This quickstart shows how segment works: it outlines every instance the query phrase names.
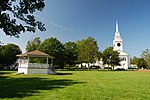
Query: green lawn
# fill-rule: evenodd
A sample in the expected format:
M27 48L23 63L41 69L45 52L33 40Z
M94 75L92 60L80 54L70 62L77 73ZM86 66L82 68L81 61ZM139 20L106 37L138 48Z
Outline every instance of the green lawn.
M60 73L64 73L65 74L55 75L14 75L13 76L11 72L4 72L0 71L0 99L21 100L150 100L150 73L148 72L143 72L121 71L71 71L60 71Z

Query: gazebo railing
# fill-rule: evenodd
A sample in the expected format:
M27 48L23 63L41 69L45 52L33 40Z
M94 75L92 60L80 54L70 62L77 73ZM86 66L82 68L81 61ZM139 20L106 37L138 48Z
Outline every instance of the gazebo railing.
M19 68L28 68L28 63L21 63L20 65L19 63Z
M50 65L49 64L45 64L35 63L29 63L28 68L35 69L46 69L50 68Z

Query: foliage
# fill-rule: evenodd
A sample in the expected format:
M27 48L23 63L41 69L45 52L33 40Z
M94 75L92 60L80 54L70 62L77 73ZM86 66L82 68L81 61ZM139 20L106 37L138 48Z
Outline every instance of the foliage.
M103 64L107 64L108 66L108 67L112 67L114 70L114 66L119 65L120 65L120 61L119 54L118 52L113 50L113 47L109 47L105 49L102 54L102 58ZM112 66L109 66L110 64Z
M147 63L147 68L150 68L150 53L149 49L147 49L143 51L141 55L141 56L146 62L144 63Z
M0 64L3 66L1 66L4 70L4 67L10 68L8 67L12 65L15 64L16 60L17 62L17 57L16 56L17 54L21 54L21 49L19 48L20 47L14 44L6 44L8 45L1 46L0 49Z
M144 68L144 70L147 66L147 62L142 58L138 58L137 60L137 64L138 68Z
M38 45L39 46L41 42L39 37L37 37L32 41L28 41L26 47L26 51L28 52L33 51L38 49Z
M5 33L7 35L18 37L21 32L29 31L30 32L35 32L36 28L37 27L40 31L44 31L46 30L43 23L39 21L36 21L34 14L38 11L42 11L45 6L44 1L45 0L0 0L0 27Z
M63 73L62 76L60 75L13 75L9 72L4 72L0 71L0 99L5 100L40 100L52 100L150 100L150 89L149 91L150 86L150 84L149 86L150 81L149 79L150 75L148 72L124 71L117 72L107 71L61 71L58 73Z
M130 63L132 64L136 64L139 69L144 68L144 69L147 68L147 61L143 58L138 58L134 56L133 58L130 58Z
M138 58L134 56L133 58L130 58L130 64L137 64L138 60Z
M97 41L92 37L88 37L87 39L83 39L79 41L76 42L76 43L78 47L79 52L78 53L78 59L80 63L91 63L96 61L98 57L98 48Z
M100 51L99 50L98 55L97 57L99 61L102 59L102 52Z
M145 60L147 60L150 54L149 49L147 49L142 52L141 57Z
M69 66L69 67L74 66L77 61L78 57L78 49L76 43L72 42L68 41L70 42L67 42L64 44L66 57L65 56L66 62Z
M55 38L50 38L46 39L39 45L38 50L39 50L48 54L55 57L54 60L54 65L58 65L61 69L62 68L64 67L65 59L64 61L65 57L65 49L63 45L60 41Z

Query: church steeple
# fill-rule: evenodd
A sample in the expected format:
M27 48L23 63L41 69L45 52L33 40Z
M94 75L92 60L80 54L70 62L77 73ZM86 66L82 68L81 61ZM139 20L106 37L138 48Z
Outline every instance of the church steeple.
M123 51L123 45L122 41L119 30L118 25L118 21L116 19L116 30L114 40L113 39L113 44L114 50L121 51Z
M118 21L116 19L116 29L115 36L120 36L118 25Z

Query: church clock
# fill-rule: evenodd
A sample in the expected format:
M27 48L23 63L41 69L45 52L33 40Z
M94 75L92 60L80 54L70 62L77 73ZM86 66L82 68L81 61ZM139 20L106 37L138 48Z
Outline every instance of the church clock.
M122 45L119 43L117 43L117 46L120 47Z

